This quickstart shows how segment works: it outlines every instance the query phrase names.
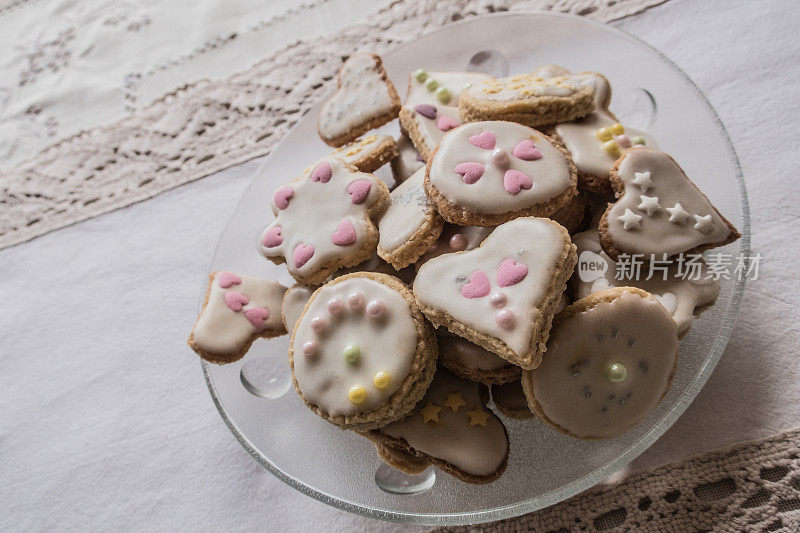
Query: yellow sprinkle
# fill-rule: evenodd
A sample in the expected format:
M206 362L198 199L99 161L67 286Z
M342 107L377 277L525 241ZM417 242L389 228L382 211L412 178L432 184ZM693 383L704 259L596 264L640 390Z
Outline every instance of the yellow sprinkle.
M375 373L373 380L375 386L379 389L384 389L390 385L391 379L387 371L379 371Z
M363 403L366 399L367 393L364 387L359 386L355 386L350 389L348 394L349 398L352 403L359 404Z
M438 414L442 407L437 406L431 402L427 402L429 403L423 408L419 410L424 419L424 423L430 422L439 423L439 418Z
M604 128L597 129L596 135L598 139L604 142L606 141L610 141L613 139L613 135L609 128Z
M466 412L469 417L469 425L472 426L478 425L483 426L487 426L487 421L489 414L485 411L479 407L474 410L468 411Z
M609 155L617 157L621 154L618 144L615 141L611 140L604 143L603 148Z
M615 123L610 127L611 131L614 135L622 135L625 131L625 129L623 125L619 123Z
M458 410L461 406L467 405L466 404L462 397L461 392L455 392L453 393L448 393L444 405L451 408L454 412Z

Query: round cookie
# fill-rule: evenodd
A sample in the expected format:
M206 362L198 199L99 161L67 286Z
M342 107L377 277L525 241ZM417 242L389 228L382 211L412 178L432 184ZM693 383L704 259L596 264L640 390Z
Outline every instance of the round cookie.
M394 138L388 135L382 134L375 134L366 136L333 151L330 155L339 158L352 165L362 172L373 172L398 156L398 147Z
M309 168L303 176L278 189L273 195L271 204L275 219L264 231L259 242L261 254L276 263L286 263L289 273L299 282L311 285L322 284L336 269L357 264L369 258L375 251L379 235L374 223L389 202L389 191L385 184L372 174L360 172L340 159L329 157Z
M289 358L296 390L309 408L321 417L341 427L363 431L381 427L404 416L424 395L434 374L437 356L435 336L416 305L409 289L397 278L383 274L365 272L350 274L337 278L316 290L295 326L289 349Z
M314 292L314 288L303 284L296 283L287 290L283 297L281 308L281 315L283 323L287 331L292 332L297 321L301 316L306 304Z
M598 439L616 437L641 422L658 404L669 389L677 365L678 339L674 321L661 304L650 294L637 288L623 287L598 292L578 301L564 309L555 319L544 358L536 371L523 371L522 383L532 411L550 425L571 436L584 439Z
M416 173L390 193L390 204L378 223L379 237L377 252L380 257L399 270L414 262L431 247L441 233L444 222L430 202L423 187L425 171L421 167Z
M467 340L457 336L445 333L437 334L440 364L457 376L488 385L504 383L514 380L518 380L520 376L520 369L506 361L497 355Z
M467 123L452 130L444 137L428 162L425 179L425 190L444 219L452 223L463 225L488 226L497 225L521 216L550 216L570 201L577 193L575 167L566 151L540 132L519 124L499 121Z
M246 354L254 340L259 337L271 338L287 333L280 318L281 303L286 287L276 282L225 271L215 271L209 277L209 284L202 308L188 340L188 345L205 360L219 364L230 363L240 359Z
M524 420L532 418L536 415L530 409L520 381L518 379L504 384L495 384L491 386L491 396L494 403L498 410L504 415L517 420Z
M434 465L464 482L478 484L488 483L499 478L505 470L508 461L509 443L506 428L497 416L485 407L479 392L480 384L458 378L439 367L427 393L408 416L381 429L363 434L375 443L380 457L390 465L408 473L419 473L428 465Z

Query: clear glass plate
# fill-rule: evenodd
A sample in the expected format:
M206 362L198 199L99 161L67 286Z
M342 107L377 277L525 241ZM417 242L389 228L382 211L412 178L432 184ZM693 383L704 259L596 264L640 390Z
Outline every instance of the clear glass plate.
M486 486L467 485L441 472L427 491L405 494L381 490L375 480L387 475L371 443L351 432L343 431L315 416L292 390L287 357L288 337L256 342L244 360L225 366L202 364L209 389L223 419L240 442L262 465L288 484L310 496L334 506L375 518L425 524L466 524L512 517L554 504L600 482L638 456L672 425L699 392L723 352L736 318L744 282L724 281L717 303L694 322L690 333L681 343L679 368L670 392L645 421L619 438L602 441L583 441L567 437L536 420L524 421L504 420L510 434L511 452L507 472L498 480ZM721 122L699 89L663 54L624 32L586 19L546 13L524 13L479 17L447 26L383 56L385 66L395 85L404 93L408 73L416 69L457 70L472 67L487 68L494 74L524 73L544 64L557 63L577 72L590 69L605 73L615 90L611 106L625 124L648 130L741 232L744 238L722 250L730 254L749 253L749 214L741 171L729 138ZM271 193L281 184L297 176L311 162L331 151L319 139L315 128L319 107L312 109L261 166L226 227L209 270L226 269L292 283L284 267L273 265L258 254L255 242L272 216L267 206ZM419 483L425 489L434 477L429 475ZM396 123L383 130L397 133Z

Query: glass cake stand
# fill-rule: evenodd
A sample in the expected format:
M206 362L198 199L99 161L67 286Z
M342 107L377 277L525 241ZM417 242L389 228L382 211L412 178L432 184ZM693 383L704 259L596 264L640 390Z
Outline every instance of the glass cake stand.
M672 425L700 391L723 352L735 321L745 282L726 280L715 305L694 322L688 336L681 341L679 365L671 390L646 420L618 438L600 441L583 441L567 437L537 420L517 421L503 418L509 432L511 452L507 470L499 480L484 486L467 485L432 468L420 476L406 476L382 464L371 443L353 432L343 431L313 414L293 390L287 355L289 337L256 341L244 360L224 366L202 363L210 393L223 419L241 444L270 472L307 495L340 508L374 518L423 524L466 524L506 518L549 506L603 481L645 450ZM748 254L750 233L747 201L741 170L726 130L702 93L682 71L660 52L622 31L586 19L547 13L524 13L479 17L447 26L382 56L394 85L404 92L408 73L420 67L430 70L480 70L496 75L528 72L541 65L557 63L575 72L594 70L606 74L615 90L611 107L626 125L645 129L674 157L725 216L743 233L743 238L721 250L729 254ZM284 267L274 265L259 255L256 244L263 227L273 218L267 206L272 191L331 150L317 136L316 123L320 105L307 114L259 168L223 233L209 270L226 269L292 284ZM388 133L398 133L396 122L383 128ZM378 175L391 179L385 167Z

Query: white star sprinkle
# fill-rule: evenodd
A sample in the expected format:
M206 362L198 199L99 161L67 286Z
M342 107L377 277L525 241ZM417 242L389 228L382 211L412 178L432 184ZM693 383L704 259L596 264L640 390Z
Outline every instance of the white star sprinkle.
M630 209L626 209L623 215L618 217L619 221L623 222L623 228L626 230L635 229L639 229L641 226L641 222L642 216L636 214L632 211Z
M649 197L644 195L640 195L641 203L637 206L637 208L646 212L648 216L653 216L656 212L660 211L661 207L659 203L659 198L655 196L653 197Z
M635 172L634 175L633 184L637 185L642 191L646 193L649 189L653 187L650 170L645 172Z
M710 233L714 228L712 220L712 216L710 214L704 216L694 215L695 222L694 229L695 229L703 233Z
M687 223L691 219L691 215L684 209L680 203L676 203L673 208L666 208L666 211L670 214L669 221L674 223L683 224Z

